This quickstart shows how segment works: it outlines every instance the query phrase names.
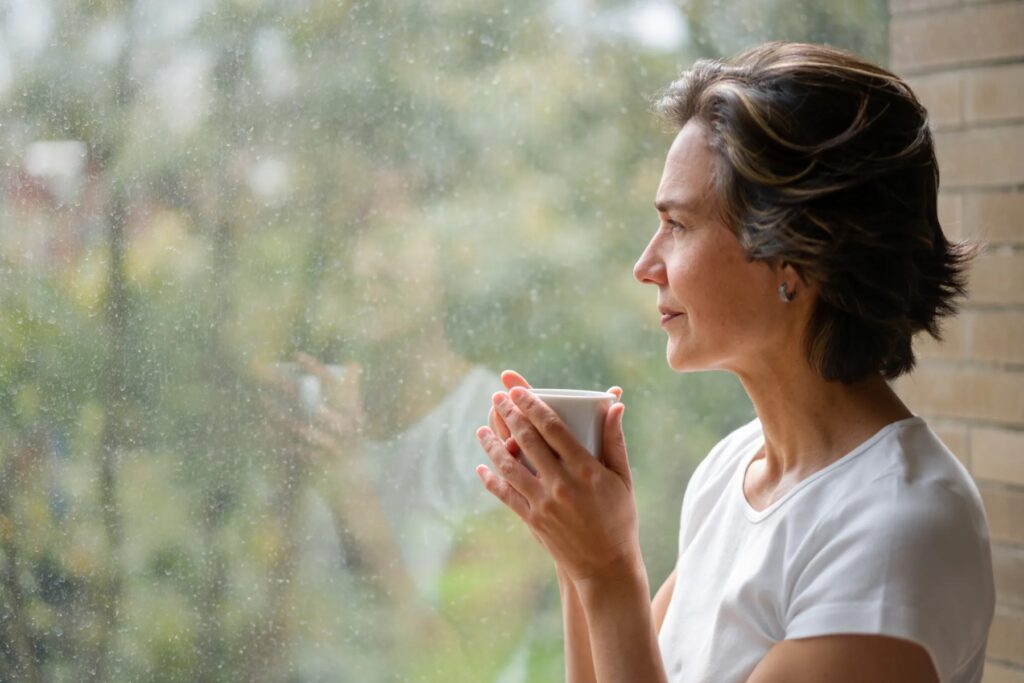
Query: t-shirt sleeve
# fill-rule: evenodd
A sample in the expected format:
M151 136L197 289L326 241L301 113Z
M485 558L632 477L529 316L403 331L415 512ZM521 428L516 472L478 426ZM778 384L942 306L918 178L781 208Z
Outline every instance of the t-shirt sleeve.
M786 640L843 633L884 635L909 640L922 646L930 656L942 683L953 682L955 673L985 645L994 603L991 558L984 515L960 492L936 485L928 498L905 495L899 477L894 476L873 483L872 492L885 494L878 498L848 501L822 522L801 551L802 557L793 565L795 570L786 617Z

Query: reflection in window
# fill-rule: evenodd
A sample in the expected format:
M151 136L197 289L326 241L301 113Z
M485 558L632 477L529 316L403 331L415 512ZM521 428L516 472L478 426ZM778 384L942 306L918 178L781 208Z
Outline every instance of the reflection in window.
M694 464L717 438L751 411L733 381L713 375L673 377L664 368L662 338L650 293L631 282L630 268L655 221L650 205L668 142L646 112L646 99L697 56L728 52L768 38L827 40L884 59L885 3L727 2L618 2L235 2L228 0L104 3L15 0L0 15L0 143L6 163L0 170L0 681L535 681L562 677L560 608L550 566L530 535L485 493L472 469L483 457L473 437L503 367L513 367L538 384L590 388L624 385L647 563L653 577L667 574L673 560L679 498Z

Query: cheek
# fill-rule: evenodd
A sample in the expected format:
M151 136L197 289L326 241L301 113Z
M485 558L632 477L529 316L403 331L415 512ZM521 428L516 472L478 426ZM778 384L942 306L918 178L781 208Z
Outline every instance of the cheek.
M709 285L706 269L698 260L680 258L666 263L667 276L671 290L680 299L679 303L685 306L690 300L699 299Z
M707 332L741 335L762 328L776 312L764 295L765 284L757 278L751 277L742 269L730 268L727 263L707 263L678 273L679 291L682 298L681 304L686 307L694 322Z
M671 274L671 287L674 303L679 305L696 321L719 324L718 319L729 316L726 310L735 303L728 280L721 271L716 270L715 264L706 261L690 261L676 265Z

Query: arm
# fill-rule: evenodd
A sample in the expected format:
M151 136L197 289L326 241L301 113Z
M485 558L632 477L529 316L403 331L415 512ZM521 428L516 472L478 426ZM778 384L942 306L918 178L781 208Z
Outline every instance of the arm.
M589 632L584 611L574 584L567 574L560 567L556 568L563 612L566 683L596 683L597 679L594 671Z
M910 641L886 636L840 635L781 641L772 647L753 671L747 683L809 683L825 680L835 683L858 683L864 681L879 683L938 683L939 679L929 656L923 647Z
M657 641L654 617L649 599L649 585L642 563L628 563L634 566L622 572L576 582L576 586L589 628L596 680L602 683L631 683L638 680L647 683L668 683Z
M564 653L567 683L596 683L590 643L590 635L582 605L574 584L562 567L556 563L556 571L560 593L563 617ZM488 420L492 431L500 435L510 453L518 454L518 447L514 439L510 439L510 431L502 418L491 408ZM530 387L529 383L518 373L506 370L502 375L502 380L506 388L510 389L515 386ZM613 387L608 390L620 400L622 393L622 388Z
M405 569L402 558L391 527L381 507L379 499L365 474L360 457L353 457L342 467L334 466L328 485L321 487L329 504L344 546L357 548L361 557L370 566L367 574L376 578L376 583L398 604L410 604L413 600L416 589L411 577Z
M596 681L590 642L590 635L582 605L574 584L560 568L556 568L563 607L566 670L566 683L591 683ZM660 632L676 580L676 570L673 571L657 592L652 602L651 608L656 632Z
M675 568L658 591L653 600L651 607L655 624L656 633L660 632L674 588L676 580L676 570Z
M396 604L415 604L416 586L404 566L394 534L365 468L363 445L365 418L362 402L361 369L358 364L349 363L340 378L313 356L299 352L296 357L300 373L318 380L322 398L304 419L296 419L294 407L304 401L297 376L281 376L281 371L270 368L256 368L269 386L276 389L277 401L265 400L268 416L277 433L293 443L310 471L314 485L328 502L343 549L357 550L359 559L369 565L366 574Z
M519 448L537 468L536 475L507 449L506 442L485 426L476 435L502 477L481 465L476 470L486 488L525 521L554 560L572 580L585 616L596 680L602 683L641 681L651 683L667 680L657 642L649 586L639 547L637 511L622 426L623 403L614 403L605 416L602 460L596 460L578 442L558 416L549 407L524 388L515 387L507 393L495 394L493 403Z

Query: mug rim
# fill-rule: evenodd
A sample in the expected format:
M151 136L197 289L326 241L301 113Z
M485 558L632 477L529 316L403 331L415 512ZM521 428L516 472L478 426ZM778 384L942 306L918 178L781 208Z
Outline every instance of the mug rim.
M584 400L591 399L615 399L615 395L609 392L577 389L543 388L537 388L528 390L541 397L548 396L561 398L578 399Z

